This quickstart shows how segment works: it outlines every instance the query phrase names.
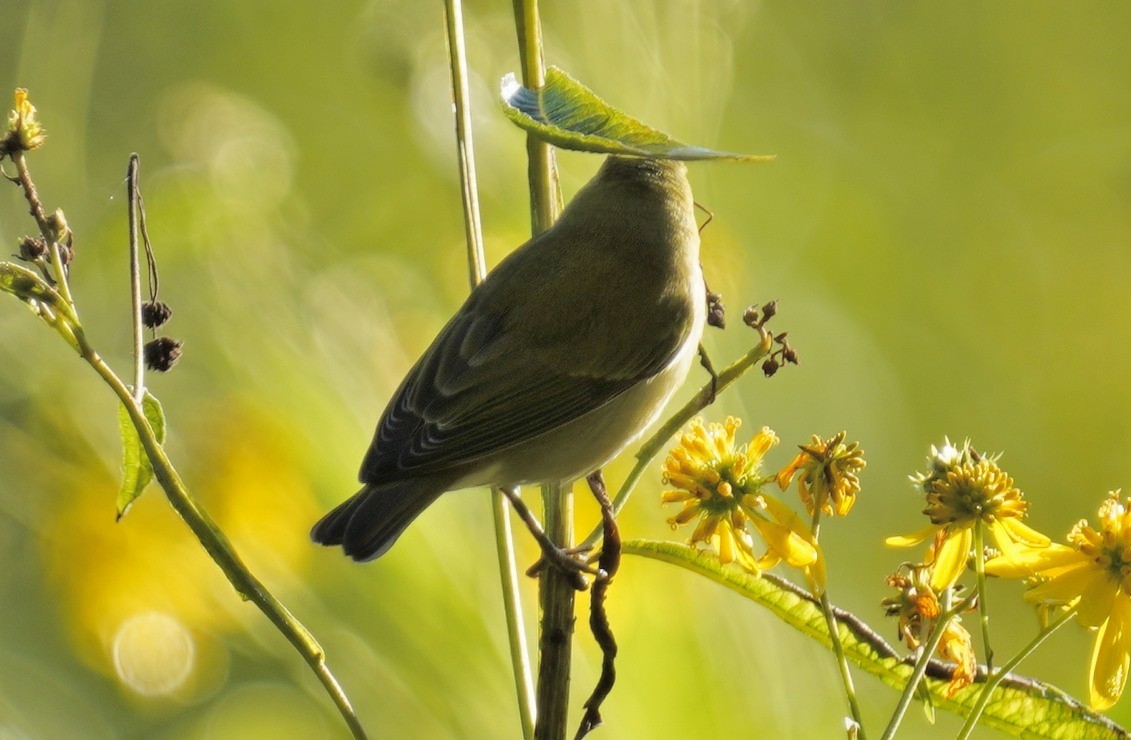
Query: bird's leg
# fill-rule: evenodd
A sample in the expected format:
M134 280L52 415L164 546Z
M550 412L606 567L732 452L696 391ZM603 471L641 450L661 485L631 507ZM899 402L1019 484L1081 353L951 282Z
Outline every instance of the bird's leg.
M527 575L536 575L546 562L574 577L574 587L578 590L585 590L588 586L582 574L587 574L597 577L602 575L601 571L591 567L585 559L578 557L580 553L586 552L588 548L578 550L560 547L549 538L536 518L520 497L516 487L501 487L500 489L538 542L542 550L542 557L527 571Z
M701 366L711 375L711 383L710 396L707 402L709 405L715 401L717 391L719 376L709 358L704 345L700 343L698 350Z

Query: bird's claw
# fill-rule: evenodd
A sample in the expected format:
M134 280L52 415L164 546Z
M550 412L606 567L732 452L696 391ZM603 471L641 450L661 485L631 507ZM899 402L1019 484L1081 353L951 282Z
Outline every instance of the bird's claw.
M589 575L595 578L608 577L602 570L591 565L589 560L585 555L592 549L588 547L569 548L551 547L543 546L542 555L526 572L527 576L536 577L548 566L552 566L572 579L575 590L583 591L589 588L584 576Z

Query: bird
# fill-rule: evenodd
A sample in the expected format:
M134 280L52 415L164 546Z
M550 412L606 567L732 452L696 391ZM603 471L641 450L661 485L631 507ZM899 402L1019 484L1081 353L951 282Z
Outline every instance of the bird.
M553 226L512 251L478 284L407 374L387 404L360 468L361 490L329 512L310 530L313 541L324 546L338 546L355 561L370 561L384 554L417 516L445 492L487 486L511 489L522 485L571 482L600 470L654 422L686 377L697 354L707 310L692 192L684 163L668 159L609 155L591 180L577 192Z

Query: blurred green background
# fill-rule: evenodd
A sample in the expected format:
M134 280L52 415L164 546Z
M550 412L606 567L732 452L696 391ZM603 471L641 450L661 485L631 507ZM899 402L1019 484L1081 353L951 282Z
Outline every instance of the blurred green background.
M614 104L690 143L779 156L772 164L701 163L690 166L697 197L717 215L704 235L703 268L730 308L731 327L706 339L717 365L737 357L754 339L738 319L745 304L781 299L775 330L788 330L803 363L768 381L751 372L708 416L742 415L745 434L769 424L784 440L769 464L785 465L795 444L844 429L867 451L864 491L851 517L823 528L833 599L895 637L880 615L884 575L912 553L884 549L883 536L920 529L922 504L906 479L945 434L996 451L1032 503L1030 523L1057 538L1096 508L1107 490L1131 483L1131 321L1131 6L1125 3L719 2L545 2L546 56ZM140 152L148 221L184 359L171 375L150 378L171 422L169 449L180 470L256 571L315 632L374 738L519 737L485 491L442 497L380 562L363 567L307 543L306 530L320 513L355 490L355 472L387 396L467 290L440 2L138 2L6 0L0 30L0 91L28 86L50 139L29 161L47 206L63 206L78 237L72 283L88 333L115 368L129 372L129 324L124 175L129 152ZM68 349L9 298L0 309L0 738L344 737L344 727L302 663L257 611L237 599L154 487L120 524L113 521L119 457L113 397ZM620 642L619 679L597 738L839 737L843 710L830 656L723 588L656 563L628 560L617 579L608 609ZM517 66L510 2L477 0L466 7L483 220L492 264L528 234L523 138L495 108L498 79ZM1027 672L1083 694L1090 638L1073 624L1027 665ZM990 596L999 657L1026 643L1035 626L1013 583ZM623 514L626 537L674 538L658 503L659 461ZM34 227L14 186L0 198L0 239L9 251ZM599 672L599 651L581 628L573 684L577 707ZM861 679L866 720L883 723L897 697L867 676ZM594 172L599 158L567 153L560 158L567 197ZM958 724L943 714L933 729L913 711L907 736L951 736ZM623 462L607 471L614 485L628 468ZM1127 699L1111 715L1131 722ZM581 530L595 518L581 502ZM523 536L523 563L537 555ZM528 583L528 628L536 622Z

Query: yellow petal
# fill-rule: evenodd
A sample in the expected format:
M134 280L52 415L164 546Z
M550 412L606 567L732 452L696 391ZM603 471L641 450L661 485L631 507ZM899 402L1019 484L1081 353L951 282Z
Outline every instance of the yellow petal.
M1078 621L1082 624L1090 627L1099 626L1111 616L1115 599L1120 591L1119 583L1112 579L1109 574L1101 572L1101 577L1092 580L1081 594L1077 616Z
M1039 584L1025 593L1024 598L1027 603L1034 603L1063 604L1073 602L1089 589L1095 580L1106 578L1104 573L1085 565L1068 571L1046 582Z
M1015 545L1003 550L1003 555L990 559L986 564L986 572L991 575L1010 578L1021 578L1040 573L1052 576L1058 575L1066 569L1088 562L1087 557L1073 548L1058 544L1051 544L1046 548L1033 548L1022 545Z
M990 528L992 535L997 542L999 549L1005 550L1008 544L1003 545L1000 530L1004 530L1008 538L1014 542L1021 542L1035 548L1044 548L1049 546L1051 541L1047 536L1027 526L1014 516L993 521Z
M968 561L972 538L972 530L967 527L953 532L946 538L936 554L934 562L932 566L931 585L935 591L939 592L954 585L965 570Z
M806 566L816 561L818 556L817 551L812 544L788 528L758 517L753 517L751 521L772 550L779 554L788 564L795 566Z
M892 536L885 539L885 544L890 547L911 547L922 543L935 534L941 527L933 524L921 530L909 535L904 535Z
M1131 631L1131 597L1122 593L1114 600L1112 612L1109 618L1101 627L1097 635L1091 659L1090 674L1090 702L1093 708L1105 710L1113 706L1120 697L1126 685L1129 662L1128 648Z

